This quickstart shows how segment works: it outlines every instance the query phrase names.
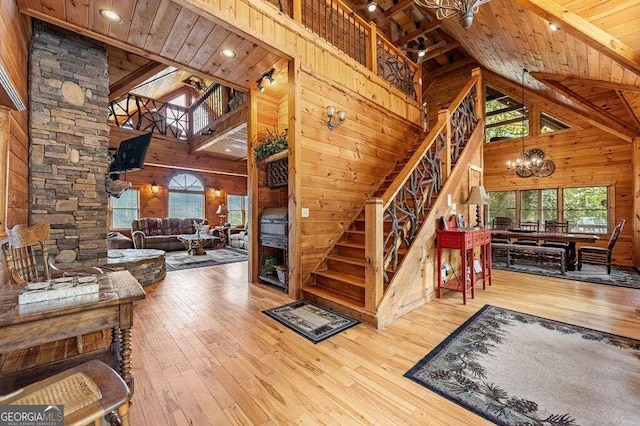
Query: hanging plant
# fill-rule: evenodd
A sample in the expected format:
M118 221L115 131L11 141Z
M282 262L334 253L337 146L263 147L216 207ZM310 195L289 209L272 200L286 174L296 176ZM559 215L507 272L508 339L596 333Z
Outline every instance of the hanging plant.
M266 135L258 145L254 149L254 155L257 162L259 162L272 155L288 149L288 143L287 139L288 129L285 129L281 132L274 126L273 130L267 129L266 131Z

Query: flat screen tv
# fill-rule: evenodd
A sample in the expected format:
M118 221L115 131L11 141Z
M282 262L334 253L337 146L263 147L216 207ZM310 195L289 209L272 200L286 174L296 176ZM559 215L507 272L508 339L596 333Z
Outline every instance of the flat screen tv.
M122 141L114 156L109 169L109 174L118 174L142 169L150 141L152 137L152 133L147 133L133 138Z

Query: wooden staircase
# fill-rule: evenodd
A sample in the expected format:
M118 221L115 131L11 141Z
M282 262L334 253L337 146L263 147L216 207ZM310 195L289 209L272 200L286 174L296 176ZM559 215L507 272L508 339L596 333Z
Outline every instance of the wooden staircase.
M310 283L302 289L304 299L356 318L361 321L375 324L375 313L365 310L365 225L364 210L356 218L345 232L325 259L322 266L312 273ZM416 145L420 145L426 134L419 136L414 146L384 179L378 189L374 192L373 197L380 197L388 188L414 154ZM398 251L400 259L406 253L407 247L401 247ZM390 223L385 223L385 232L390 227ZM392 276L394 272L386 271Z

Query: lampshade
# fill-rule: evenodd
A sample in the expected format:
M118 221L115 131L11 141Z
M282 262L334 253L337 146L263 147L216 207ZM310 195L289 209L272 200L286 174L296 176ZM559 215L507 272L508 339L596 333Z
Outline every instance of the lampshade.
M482 205L489 204L489 197L485 190L483 186L472 186L469 195L465 203L466 204Z
M225 205L224 204L220 204L216 212L216 214L221 215L225 215L227 214L227 210Z

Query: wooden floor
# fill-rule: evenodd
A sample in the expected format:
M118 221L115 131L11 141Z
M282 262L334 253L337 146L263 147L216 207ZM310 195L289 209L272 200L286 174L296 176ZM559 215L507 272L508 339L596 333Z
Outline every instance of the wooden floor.
M493 288L477 291L475 299L463 307L460 293L450 293L407 315L386 329L378 330L362 324L315 345L266 316L260 311L289 301L282 292L273 287L246 283L246 262L212 267L172 272L160 283L147 287L148 297L136 307L134 330L134 354L135 396L130 412L133 425L316 424L368 424L474 425L488 423L479 417L403 377L404 373L483 305L491 304L570 323L640 339L640 291L618 287L582 283L496 270Z

